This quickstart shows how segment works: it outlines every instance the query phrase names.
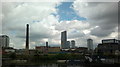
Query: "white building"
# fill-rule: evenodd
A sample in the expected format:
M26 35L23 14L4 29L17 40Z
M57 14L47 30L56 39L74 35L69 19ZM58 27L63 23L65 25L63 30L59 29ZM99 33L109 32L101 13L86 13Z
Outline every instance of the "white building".
M71 42L71 48L73 48L74 50L75 46L75 41L73 39Z
M9 37L7 35L4 35L0 36L0 47L9 47Z
M88 50L93 50L93 40L91 39L87 39L87 44Z
M66 46L69 50L70 46L70 41L67 41L67 44Z

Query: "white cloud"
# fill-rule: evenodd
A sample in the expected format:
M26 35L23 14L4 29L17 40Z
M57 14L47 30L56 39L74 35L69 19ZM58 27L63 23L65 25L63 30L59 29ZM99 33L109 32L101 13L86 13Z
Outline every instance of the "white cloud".
M54 24L58 23L57 22L57 18L52 15L52 13L55 13L56 15L57 12L55 7L60 3L58 2L45 2L35 3L37 2L33 3L21 3L23 2L19 3L5 2L3 3L2 4L2 13L4 17L2 20L3 25L2 30L3 30L3 34L6 34L11 37L10 38L12 43L16 44L15 47L17 48L21 48L25 41L25 30L27 22L29 25L30 23L30 30L31 42L36 41L43 38L48 38L55 35L56 34L54 30ZM51 34L54 33L54 35ZM32 42L31 44L33 44Z
M89 23L88 22L76 20L71 20L73 21L62 21L54 28L57 30L61 30L59 31L64 30L76 29L80 30L84 29L89 28Z

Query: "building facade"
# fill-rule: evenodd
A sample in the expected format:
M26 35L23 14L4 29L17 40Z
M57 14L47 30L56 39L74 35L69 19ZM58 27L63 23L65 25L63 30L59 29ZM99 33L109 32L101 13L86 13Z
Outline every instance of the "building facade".
M105 43L120 43L120 40L114 39L104 39L106 40L102 40L102 44Z
M75 41L73 39L71 42L71 48L75 49Z
M61 31L61 49L67 49L68 48L67 45L67 31L63 31L62 33Z
M88 48L86 47L80 47L76 48L76 52L77 51L80 53L87 53Z
M45 50L48 48L45 46L37 46L34 48L40 52L41 53L45 53L49 51Z
M70 41L67 41L67 44L66 46L69 50L70 46Z
M10 40L8 36L7 35L4 35L0 36L0 47L9 47L9 40Z
M48 49L48 53L53 53L60 52L60 50L61 52L60 47L49 47Z
M92 50L93 50L93 40L91 39L87 39L87 46L89 51Z
M101 41L103 42L100 44L98 44L98 54L105 55L114 55L116 51L120 51L120 45L119 40L115 39L106 39Z
M36 48L35 49L41 53L47 53L45 52L50 53L60 52L60 50L61 52L60 47L52 47L40 46L36 46ZM47 47L47 51L46 49Z

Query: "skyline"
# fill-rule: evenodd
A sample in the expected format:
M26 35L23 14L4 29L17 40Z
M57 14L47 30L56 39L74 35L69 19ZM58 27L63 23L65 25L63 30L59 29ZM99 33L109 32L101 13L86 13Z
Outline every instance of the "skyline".
M52 3L47 2L41 3L43 2L37 3L28 3L24 2L20 3L2 3L2 28L3 33L9 36L11 41L10 46L13 46L13 44L15 48L24 48L25 46L25 26L28 22L30 25L30 48L39 45L40 47L43 43L44 45L47 40L51 46L60 46L60 32L66 30L68 33L68 40L75 40L76 42L76 46L87 46L87 41L85 41L89 38L93 39L94 43L94 46L98 46L96 45L101 42L99 41L106 38L116 38L117 40L118 34L118 11L118 7L117 2L111 3L113 2L99 3L81 3L76 1L72 2L61 2L63 3L55 2L50 2ZM49 34L52 33L54 34Z

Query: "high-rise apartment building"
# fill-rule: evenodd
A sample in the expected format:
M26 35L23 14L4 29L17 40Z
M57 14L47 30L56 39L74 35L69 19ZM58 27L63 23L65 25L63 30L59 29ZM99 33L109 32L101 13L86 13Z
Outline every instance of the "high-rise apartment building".
M87 39L87 44L88 50L93 50L93 40L91 39Z
M0 47L9 47L9 37L7 35L4 35L0 36Z
M73 39L71 42L71 48L73 48L74 50L75 46L75 41Z
M61 49L67 49L66 44L67 46L67 31L63 31L62 33L61 31Z
M66 48L69 49L70 47L70 41L67 41Z

